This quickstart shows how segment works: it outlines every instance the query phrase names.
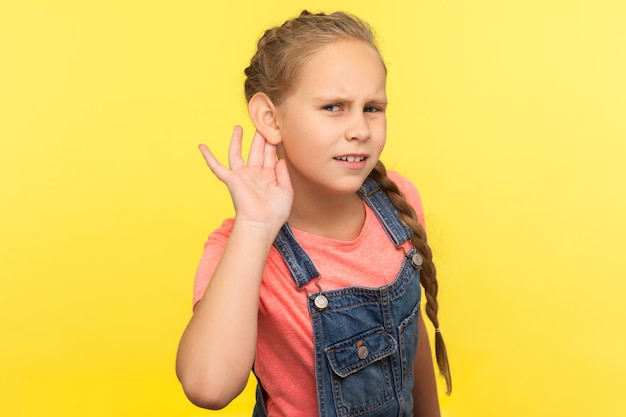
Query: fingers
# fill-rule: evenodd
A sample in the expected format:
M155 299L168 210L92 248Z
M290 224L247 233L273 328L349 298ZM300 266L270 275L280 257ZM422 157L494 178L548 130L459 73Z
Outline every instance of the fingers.
M257 131L256 131L253 137L248 158L248 166L264 166L264 155L267 143L264 137Z
M246 167L242 154L243 129L239 126L235 126L231 139L228 153L229 169L220 163L207 146L203 144L198 146L207 164L211 170L220 180L225 182L230 172ZM250 149L247 166L273 170L277 167L276 150L276 146L268 143L264 137L257 131L254 135ZM282 181L290 182L286 171L286 167L283 162L281 169L284 169Z
M242 157L242 145L243 129L239 126L235 126L233 132L229 148L229 165L232 170L238 169L244 165L244 161Z
M280 160L275 164L275 168L276 178L277 182L280 187L293 193L293 191L286 162L284 160Z
M201 143L198 147L211 171L216 175L216 177L222 181L224 181L228 175L229 170L221 164L219 162L215 157L207 146Z
M264 155L263 168L269 169L273 169L276 165L276 146L268 143L266 143L265 146Z
M229 165L233 170L244 165L241 153L243 131L240 126L235 126L229 147ZM222 181L225 181L229 174L230 170L220 163L207 146L202 143L199 148L207 164L216 177Z

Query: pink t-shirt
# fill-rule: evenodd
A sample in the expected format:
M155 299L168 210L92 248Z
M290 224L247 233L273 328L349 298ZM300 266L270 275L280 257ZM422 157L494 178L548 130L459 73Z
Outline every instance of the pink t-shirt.
M317 393L315 387L315 372L312 327L308 311L305 291L298 291L291 275L279 252L272 247L265 268L261 285L258 321L258 335L254 371L267 393L266 402L268 416L275 417L311 416L318 415ZM366 217L360 235L353 241L338 241L321 237L293 228L296 239L310 257L321 276L319 284L325 291L350 286L379 287L394 280L403 260L403 252L395 248L371 209L364 202ZM223 251L233 224L234 219L227 219L217 230L210 235L196 273L194 289L194 304L201 299ZM395 172L389 171L388 176L395 181L417 213L421 224L424 225L423 212L418 192L412 183ZM312 280L307 287L310 293L319 291Z

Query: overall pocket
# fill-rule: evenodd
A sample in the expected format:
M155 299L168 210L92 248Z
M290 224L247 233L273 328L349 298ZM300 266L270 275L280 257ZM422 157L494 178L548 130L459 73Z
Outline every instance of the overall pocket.
M360 416L384 406L394 399L390 358L397 350L397 342L393 337L385 332L383 328L379 327L360 334L330 346L324 350L330 366L334 400L338 415L347 416Z

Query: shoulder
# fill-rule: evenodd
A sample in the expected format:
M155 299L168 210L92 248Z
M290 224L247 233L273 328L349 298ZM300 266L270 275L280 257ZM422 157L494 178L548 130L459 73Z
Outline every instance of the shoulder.
M425 223L422 202L418 189L412 181L395 171L387 170L387 176L396 183L398 187L409 203L415 210L421 225L424 227Z
M232 230L234 222L234 218L226 218L221 225L210 234L207 241L205 245L213 242L214 241L223 241L227 240Z
M416 187L412 181L395 171L388 170L387 173L388 177L394 181L398 186L401 191L406 195L415 195L419 197L419 193Z

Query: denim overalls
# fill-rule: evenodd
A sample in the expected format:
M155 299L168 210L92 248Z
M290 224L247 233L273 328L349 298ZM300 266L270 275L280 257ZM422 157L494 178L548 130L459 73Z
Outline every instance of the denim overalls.
M419 279L419 269L421 259L415 250L411 249L406 255L401 268L394 281L387 285L377 288L351 287L308 294L308 307L312 322L314 345L317 395L320 417L334 417L365 416L369 417L412 416L413 402L412 396L414 359L417 346L417 320L421 294ZM386 195L373 180L367 179L358 193L373 211L394 245L398 247L411 237L411 231L400 222L397 211ZM320 276L310 258L297 242L289 226L285 223L273 244L282 256L291 272L297 289ZM262 388L259 381L253 417L267 417L263 401Z

